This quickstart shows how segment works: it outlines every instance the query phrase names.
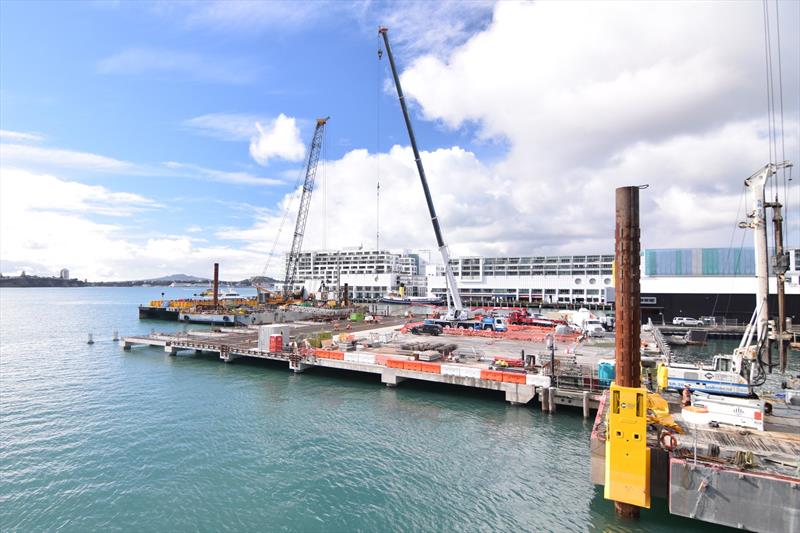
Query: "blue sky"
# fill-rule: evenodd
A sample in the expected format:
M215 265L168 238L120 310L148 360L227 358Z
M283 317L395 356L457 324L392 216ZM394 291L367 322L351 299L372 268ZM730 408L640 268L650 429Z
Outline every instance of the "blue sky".
M307 30L293 26L235 32L187 24L180 4L164 11L156 5L52 2L4 2L2 21L2 117L4 129L40 133L45 139L44 145L97 154L158 168L162 162L173 161L226 171L240 171L293 183L300 163L277 160L262 168L252 160L242 142L224 142L193 130L186 121L208 114L242 114L270 118L281 114L298 118L302 142L309 142L316 116L332 116L325 148L328 158L338 158L353 147L377 148L377 105L381 105L381 145L405 141L405 132L395 98L379 89L387 62L377 62L378 36L373 27L353 20L341 25L341 12L322 13ZM253 187L207 182L200 185L189 179L175 179L154 173L134 179L127 175L80 174L82 183L124 185L127 191L155 197L167 204L190 193L199 204L202 197L271 207L280 199L288 187ZM449 145L454 138L468 145L472 136L467 132L447 132L421 120L417 126L420 143L429 148ZM169 225L195 223L194 216L188 209L170 214ZM193 209L214 209L207 201ZM224 210L216 210L217 216L229 217Z
M51 273L66 265L82 278L121 279L184 272L204 275L216 259L236 278L260 274L276 241L270 272L276 274L294 221L295 187L316 117L331 115L305 247L375 246L377 226L376 179L385 191L379 206L383 247L435 249L386 58L379 62L377 25L388 25L447 239L455 254L609 253L613 187L639 181L654 184L645 244L652 246L726 245L741 241L734 227L744 179L767 160L763 35L751 22L761 16L761 3L658 4L652 6L532 3L242 2L2 2L0 9L0 156L5 213L0 258L0 271ZM797 4L781 3L784 107L789 156L798 159L797 45ZM789 236L800 246L800 229L790 211ZM785 191L800 206L796 186ZM290 218L280 225L288 203ZM700 214L697 206L714 206Z

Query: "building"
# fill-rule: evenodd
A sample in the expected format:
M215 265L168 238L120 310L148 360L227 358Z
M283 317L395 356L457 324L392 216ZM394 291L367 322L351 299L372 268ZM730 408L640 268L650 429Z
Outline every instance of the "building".
M754 310L757 281L755 274L755 254L753 248L693 248L689 249L646 249L642 255L641 299L643 319L651 318L654 322L669 321L676 316L714 316L748 322ZM785 304L786 315L796 323L800 323L800 249L793 249L788 251L789 261L784 288L786 296ZM777 308L777 282L770 266L769 295L770 314L774 315Z
M644 249L641 261L641 290L642 316L657 321L669 321L676 316L716 316L748 321L753 311L756 291L755 256L753 248L695 248L691 249ZM605 306L613 303L613 254L582 255L482 257L472 256L450 259L462 300L467 305L538 305ZM446 279L443 265L430 264L424 254L407 251L397 253L384 250L345 249L303 252L299 263L296 288L302 286L311 292L348 285L351 299L358 301L374 301L404 285L407 295L446 298ZM787 315L800 324L800 248L789 251L789 268L785 286ZM771 309L775 309L776 277L770 279Z
M405 287L406 294L412 296L424 296L428 293L421 254L408 251L396 253L385 250L368 250L357 248L352 249L307 251L300 254L296 276L295 290L302 288L311 293L323 290L333 290L348 284L350 297L353 301L373 301L385 296L388 292L397 291L401 285Z
M756 287L754 250L750 248L696 248L692 249L647 249L642 252L641 271L642 316L657 321L669 321L676 316L719 316L748 322L754 308ZM462 299L466 305L603 305L613 303L613 255L573 255L559 256L467 257L450 260ZM787 315L800 324L800 249L789 250L789 268L785 286ZM430 294L443 297L447 291L443 265L438 265L433 269L429 269L428 286ZM776 277L770 278L771 310L776 309Z
M451 263L462 300L472 305L521 303L528 304L583 303L606 304L606 289L613 286L612 264L614 255L590 255L539 256L485 257L476 256L451 259ZM439 265L428 277L429 293L444 298L446 291L446 280L443 266Z
M62 268L59 273L59 278L65 280L66 280L70 279L69 272L69 270L65 268Z

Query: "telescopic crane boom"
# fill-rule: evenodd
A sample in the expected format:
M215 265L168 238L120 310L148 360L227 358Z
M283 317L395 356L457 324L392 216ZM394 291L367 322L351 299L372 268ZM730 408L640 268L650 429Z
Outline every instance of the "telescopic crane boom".
M306 171L293 238L291 249L287 259L287 266L284 284L284 294L288 297L291 292L292 285L295 280L304 233L310 205L311 195L314 187L316 170L320 155L325 125L330 117L316 119L316 126L310 147Z
M463 306L450 263L449 253L443 238L437 215L435 210L421 159L397 71L388 38L388 28L380 27L378 31L382 35L387 55L389 60L397 92L415 159L416 164L426 200L438 246L444 265L447 282L448 296L448 320L460 320L467 319L469 313Z

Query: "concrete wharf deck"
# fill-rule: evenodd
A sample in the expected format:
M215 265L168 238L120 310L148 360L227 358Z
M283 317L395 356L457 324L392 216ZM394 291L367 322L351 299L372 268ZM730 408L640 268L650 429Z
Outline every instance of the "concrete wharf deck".
M230 363L239 358L250 358L286 361L289 369L297 373L320 367L381 375L381 381L388 386L395 386L407 379L464 386L481 389L502 391L507 401L516 405L527 404L538 396L543 411L555 412L556 406L570 406L582 409L585 417L598 407L603 385L588 368L596 363L596 359L609 357L608 347L584 346L575 354L575 347L568 344L561 345L556 360L564 365L556 368L570 369L550 377L549 372L523 373L524 382L512 382L499 379L483 379L480 372L488 369L495 358L519 358L522 352L535 355L538 363L550 361L543 344L509 340L462 337L411 335L398 332L397 325L403 320L395 320L392 325L363 325L355 335L370 345L370 339L380 339L376 346L352 351L341 351L341 359L321 356L319 350L269 352L258 350L258 330L243 328L215 331L191 331L179 333L153 333L149 335L125 337L120 340L120 345L126 350L139 346L159 347L172 356L184 351L215 353L225 362ZM457 353L464 362L436 362L450 372L434 372L388 366L384 357L413 360L412 351L401 349L405 344L443 342L458 344ZM321 329L327 326L313 323L292 324L292 337L300 337ZM359 355L376 358L374 362L365 362ZM512 375L506 379L521 381ZM462 376L459 368L467 369Z

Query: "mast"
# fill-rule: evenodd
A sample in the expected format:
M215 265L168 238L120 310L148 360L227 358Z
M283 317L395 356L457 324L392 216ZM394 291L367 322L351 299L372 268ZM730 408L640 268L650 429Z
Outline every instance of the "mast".
M751 197L751 209L746 216L752 220L748 222L739 223L740 227L754 229L755 272L757 277L756 306L757 313L756 320L757 336L758 342L765 338L769 312L768 305L769 281L768 258L765 191L766 181L776 173L778 169L791 167L792 163L788 161L778 163L769 163L744 181L745 186L750 189Z
M463 306L450 262L449 252L443 239L437 215L435 210L421 159L417 145L413 129L388 38L388 28L380 27L378 31L382 35L390 65L413 152L418 172L425 196L437 242L438 247L444 263L448 297L448 317L457 320L467 318L467 313ZM452 310L449 304L452 299Z
M746 225L754 230L755 272L757 280L756 301L757 315L756 319L757 337L760 340L767 325L768 316L768 304L767 299L769 290L768 277L767 232L765 210L765 187L767 179L775 172L774 165L770 163L745 180L745 186L750 189L751 197L751 210L746 216L752 220Z

